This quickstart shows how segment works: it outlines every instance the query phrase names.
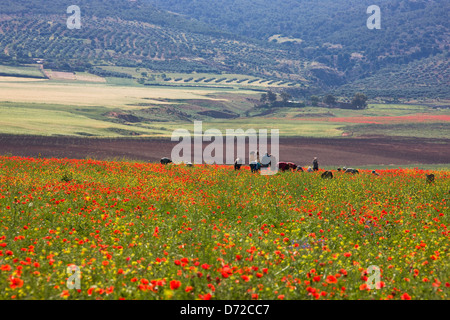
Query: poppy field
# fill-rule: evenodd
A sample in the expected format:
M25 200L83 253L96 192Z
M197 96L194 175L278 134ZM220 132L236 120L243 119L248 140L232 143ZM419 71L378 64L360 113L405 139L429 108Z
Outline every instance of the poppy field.
M416 169L377 170L378 176L365 169L354 175L333 171L334 179L321 179L321 172L285 172L270 176L252 174L247 166L236 172L231 166L198 165L193 167L142 163L82 160L0 157L0 299L102 299L106 300L131 299L167 300L174 299L192 300L199 299L231 300L402 299L448 300L450 296L449 208L450 170L428 171ZM425 175L432 173L436 176L434 183L426 183ZM372 265L380 270L379 279L368 270ZM80 287L71 289L70 284L78 283Z

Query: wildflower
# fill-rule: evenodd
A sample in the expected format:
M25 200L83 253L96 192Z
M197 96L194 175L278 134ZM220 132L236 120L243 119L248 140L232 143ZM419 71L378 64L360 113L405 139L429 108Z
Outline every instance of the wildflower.
M407 293L404 293L401 297L402 300L411 300L411 296Z
M337 283L337 280L335 276L331 275L327 276L326 282L329 283Z
M173 290L175 290L179 288L181 284L181 282L177 280L172 280L170 283L170 288Z

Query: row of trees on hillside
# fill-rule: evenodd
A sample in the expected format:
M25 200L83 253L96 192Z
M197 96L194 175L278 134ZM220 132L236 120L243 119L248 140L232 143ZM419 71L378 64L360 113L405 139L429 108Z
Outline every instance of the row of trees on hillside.
M272 104L277 101L277 94L269 90L267 93L264 93L261 95L260 102L263 104L269 103ZM287 103L292 97L290 94L286 92L282 92L281 94L280 92L280 97L282 101L282 102Z
M364 93L356 93L350 102L339 101L336 97L330 94L325 95L323 98L319 98L318 96L312 95L309 100L311 106L318 107L318 106L334 108L353 109L363 109L367 108L367 104L368 98ZM278 94L270 90L261 95L260 99L260 103L258 107L262 108L285 107L304 107L307 105L304 103L295 102L289 101L293 98L289 93L284 91ZM277 100L279 96L281 100Z
M289 93L284 91L278 94L270 90L265 93L262 94L260 99L260 103L258 107L263 108L286 107L305 107L304 103L289 101L293 98L292 97ZM277 100L279 96L281 100Z
M346 102L338 101L336 97L330 94L328 94L321 99L317 96L311 96L310 101L312 106L319 106L321 101L325 106L333 108L354 109L363 109L367 108L367 104L368 98L364 93L356 93L350 102Z

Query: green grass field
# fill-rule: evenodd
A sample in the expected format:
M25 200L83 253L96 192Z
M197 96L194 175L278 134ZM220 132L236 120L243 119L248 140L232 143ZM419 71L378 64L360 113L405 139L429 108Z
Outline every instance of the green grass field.
M5 76L25 77L44 78L45 78L39 67L35 65L31 66L10 66L0 65L0 75Z

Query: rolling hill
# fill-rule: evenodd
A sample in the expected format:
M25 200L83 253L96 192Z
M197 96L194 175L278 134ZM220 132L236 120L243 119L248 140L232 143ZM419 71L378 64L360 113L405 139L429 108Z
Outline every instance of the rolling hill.
M73 1L63 0L52 1L51 7L45 0L5 0L0 3L0 64L7 65L33 64L41 58L46 69L66 71L86 71L106 76L129 77L120 73L100 74L105 67L117 66L148 69L157 72L185 73L238 74L296 83L302 92L308 94L307 88L322 91L350 92L354 88L370 91L372 96L389 94L396 97L407 97L417 93L429 97L449 97L448 56L450 37L447 14L450 3L444 0L425 1L381 0L377 2L381 9L382 27L378 30L369 30L366 26L367 14L366 9L373 1L291 0L220 0L216 1L200 0L191 1L185 0L81 0L77 2L82 14L82 29L69 30L65 23L69 15L66 11Z

